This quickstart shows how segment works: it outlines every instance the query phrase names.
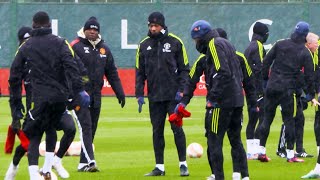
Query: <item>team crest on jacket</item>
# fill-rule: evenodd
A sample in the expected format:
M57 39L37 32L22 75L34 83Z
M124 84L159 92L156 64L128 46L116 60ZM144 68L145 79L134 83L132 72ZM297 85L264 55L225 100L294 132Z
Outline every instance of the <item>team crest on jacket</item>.
M163 52L171 52L171 48L170 50L171 46L169 43L165 43L163 48Z
M89 51L89 47L83 47L86 54L87 53L91 53Z
M101 48L99 49L100 55L101 58L106 57L106 50L103 48Z
M100 53L101 55L105 55L106 54L106 50L104 48L100 48Z

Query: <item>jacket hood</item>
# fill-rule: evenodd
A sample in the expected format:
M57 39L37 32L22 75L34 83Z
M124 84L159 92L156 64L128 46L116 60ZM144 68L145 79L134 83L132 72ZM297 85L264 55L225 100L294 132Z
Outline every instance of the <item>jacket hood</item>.
M294 42L299 43L304 43L302 44L306 43L306 36L298 34L299 33L293 32L290 37L290 40L291 38Z
M166 27L164 27L159 34L154 34L156 35L151 34L150 29L148 32L148 36L151 38L159 40L162 39L162 38L167 36L168 34L168 28Z
M52 34L52 29L50 28L36 28L31 31L31 36L39 36L48 34Z
M207 43L213 38L220 37L218 32L214 29L210 31L201 39L203 40Z
M261 42L262 42L264 38L262 38L264 37L258 34L254 33L253 33L251 42L252 41L256 41L257 40Z
M98 33L98 38L94 41L88 40L85 36L83 29L83 26L77 33L78 37L82 39L86 40L91 44L93 44L91 45L95 48L96 45L101 41L102 41L101 35L99 34Z

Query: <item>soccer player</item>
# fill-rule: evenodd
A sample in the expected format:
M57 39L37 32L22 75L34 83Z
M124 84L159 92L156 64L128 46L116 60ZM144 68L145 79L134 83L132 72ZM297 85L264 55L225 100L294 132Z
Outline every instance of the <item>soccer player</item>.
M21 84L26 62L30 71L30 76L32 91L32 102L33 106L28 113L24 130L28 135L30 142L28 149L29 175L31 180L40 179L38 163L39 152L38 148L33 148L39 146L43 133L47 133L58 128L57 125L66 109L66 102L69 95L68 87L72 86L72 94L75 98L81 107L87 107L90 101L89 95L83 90L82 83L78 68L74 58L72 49L66 40L52 34L50 19L47 13L43 11L39 11L33 15L33 23L32 38L21 45L17 52L11 67L9 81L10 89L10 104L13 120L17 112L21 111L23 106L21 100ZM50 156L46 156L45 163L43 170L43 174L45 178L51 178L51 168L53 161L53 153L56 143L56 137L54 138L46 138L46 146L48 152L52 152Z
M98 124L101 107L101 91L104 81L104 76L106 77L116 95L118 101L122 108L125 106L125 96L118 73L113 56L110 49L100 35L100 25L96 18L97 17L90 17L85 23L83 28L80 29L77 34L78 36L71 44L72 47L75 53L81 60L84 66L87 70L87 77L85 81L85 89L89 94L92 97L89 108L82 108L76 112L82 131L80 132L81 140L84 145L81 150L80 161L78 167L78 172L95 172L99 171L96 163L92 146Z
M185 98L190 98L190 100L193 96L193 91L195 90L196 86L200 79L200 76L204 73L205 77L208 77L206 69L206 58L205 54L201 54L198 58L193 65L189 74L190 78L189 82L188 80L188 85L185 90L184 93ZM242 53L237 51L236 53L241 67L243 78L243 87L245 91L247 97L250 101L255 102L257 98L255 92L255 87L253 81L252 74L253 76L252 71L245 57ZM208 147L207 149L207 155L212 174L208 177L207 176L207 180L214 180L215 178L211 160L210 159L210 152ZM236 164L236 162L234 162L233 176L234 178L239 177L239 179L241 175L241 171ZM216 28L218 29L213 30L218 32L219 36L225 39L229 39L225 30L221 28ZM231 135L230 131L227 131L228 136L230 133ZM205 135L207 138L207 131ZM245 176L245 173L242 175Z
M311 55L305 44L307 35L309 31L309 24L302 21L297 23L293 32L290 38L278 41L270 50L265 57L263 62L262 75L266 85L266 89L264 98L265 102L265 114L263 122L259 125L257 130L260 141L260 153L258 159L262 162L267 162L270 160L266 154L266 143L269 133L271 124L274 118L277 106L281 104L282 112L282 117L285 127L286 127L285 132L287 144L287 162L303 162L303 160L296 157L294 153L295 125L294 117L296 116L296 107L298 90L304 88L306 93L306 99L317 104L319 103L314 97L314 67ZM302 67L304 67L304 71L305 87L301 87L301 84L297 80L301 74L300 75Z
M261 72L262 68L262 61L266 53L263 45L267 40L269 36L269 30L266 24L260 22L256 22L253 28L253 32L252 39L249 45L245 50L244 54L248 61L254 75L254 80L256 91L256 93L259 98L254 102L247 99L247 103L248 115L249 119L246 130L247 154L247 159L253 160L258 158L258 148L260 143L258 138L256 137L257 135L256 126L262 122L264 113L263 84L262 76Z
M313 170L312 170L307 174L301 177L303 179L316 179L320 178L320 156L319 152L320 140L320 113L319 106L317 106L316 109L315 119L314 126L314 131L316 139L317 147L318 151L318 155L317 162ZM313 33L309 33L307 37L307 47L313 52L313 56L316 70L316 87L319 88L320 86L319 80L320 74L318 54L319 46L319 36ZM318 91L318 101L320 98L319 92Z
M195 22L194 22L191 28L191 36L194 40L196 44L196 49L201 53L205 54L206 58L206 64L205 71L207 88L205 126L207 137L207 142L209 150L209 162L216 180L224 179L223 160L223 156L222 147L224 135L228 130L228 137L232 148L231 152L234 165L234 171L233 178L238 179L242 178L247 180L249 177L246 154L241 141L242 115L242 110L244 99L242 92L242 73L235 48L229 41L220 37L217 31L211 29L211 25L206 21L200 20ZM177 105L177 109L180 106L185 107L189 102L192 96L192 92L186 88L182 101ZM194 83L191 87L191 91Z
M308 105L304 94L303 89L299 89L297 95L297 112L295 118L294 116L295 124L295 131L296 151L295 156L303 158L309 158L314 156L312 155L307 153L303 147L303 141L304 127L305 119L304 115L303 110L307 109ZM316 68L315 70L318 70L318 39L319 39L318 35L309 32L306 38L306 46L311 52L313 56L313 61ZM286 148L285 143L286 145L285 134L285 128L284 123L281 128L279 141L277 153L276 154L281 157L284 158L286 157ZM304 84L303 73L301 69L301 75L299 79L298 77L298 82L302 84L301 87L303 87L305 83ZM316 81L320 78L315 78L316 82L319 83ZM315 86L319 88L319 85ZM317 124L316 122L315 120L315 124Z
M148 18L148 27L149 29L148 36L141 41L138 48L136 56L136 86L135 93L139 106L138 111L141 112L144 101L144 91L145 81L147 81L147 85L149 104L150 117L153 131L153 145L156 163L155 168L149 173L145 174L145 176L165 176L164 155L165 142L164 137L164 128L167 114L173 114L176 104L180 102L182 96L185 83L187 82L189 70L189 65L186 50L182 41L180 38L173 34L168 32L168 29L165 24L165 19L162 13L158 12L152 12ZM178 126L174 123L170 123L178 153L179 158L180 176L189 176L186 159L186 138L182 126Z

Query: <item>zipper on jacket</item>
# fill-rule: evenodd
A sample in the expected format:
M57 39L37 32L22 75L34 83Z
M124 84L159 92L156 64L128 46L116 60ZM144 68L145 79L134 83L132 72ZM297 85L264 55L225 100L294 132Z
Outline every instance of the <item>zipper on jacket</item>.
M160 52L161 48L160 45L161 45L160 41L158 41L157 54L158 68L158 72L160 72L160 66L161 68L160 63ZM160 85L159 90L161 96L162 94L161 82ZM158 77L160 75L159 73ZM162 98L162 97L163 96L159 97Z

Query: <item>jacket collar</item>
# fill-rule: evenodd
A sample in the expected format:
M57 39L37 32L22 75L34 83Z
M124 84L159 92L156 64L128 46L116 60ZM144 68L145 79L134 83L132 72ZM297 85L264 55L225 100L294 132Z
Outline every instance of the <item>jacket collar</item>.
M31 33L32 36L40 36L50 34L52 34L52 29L50 28L35 28L37 29L33 29Z
M77 34L81 41L87 44L91 44L94 48L96 48L96 44L97 45L101 42L103 41L100 34L98 34L98 38L94 41L88 40L85 36L83 29L83 26L77 33Z

